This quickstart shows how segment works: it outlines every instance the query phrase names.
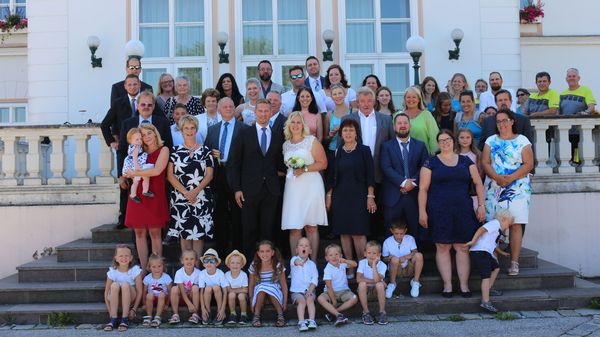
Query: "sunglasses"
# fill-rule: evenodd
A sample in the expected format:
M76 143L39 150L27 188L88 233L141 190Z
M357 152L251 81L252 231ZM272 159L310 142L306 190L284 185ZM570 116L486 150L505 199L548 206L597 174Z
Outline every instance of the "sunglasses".
M149 107L147 108L151 108L155 105L152 103L139 103L139 106L143 108Z
M204 264L210 263L214 264L217 263L217 259L215 258L205 258L203 261Z
M517 97L527 96L525 95L527 94L522 93L518 94L517 93Z
M138 70L142 68L142 67L138 65L139 66L128 66L128 69L131 70Z
M297 79L303 78L303 73L300 73L296 75L290 75L290 77L292 80Z

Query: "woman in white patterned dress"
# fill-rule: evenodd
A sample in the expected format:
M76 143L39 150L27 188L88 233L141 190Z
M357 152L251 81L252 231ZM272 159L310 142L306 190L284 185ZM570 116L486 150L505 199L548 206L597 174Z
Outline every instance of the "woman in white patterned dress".
M319 141L313 136L309 135L309 131L301 111L294 111L289 115L284 128L286 141L283 145L284 160L288 166L288 173L286 179L283 201L282 216L282 230L289 230L290 249L294 252L297 242L301 237L303 228L311 244L312 252L311 259L316 262L319 243L318 225L327 226L327 215L325 205L325 194L323 181L320 172L327 168L327 161L325 152ZM294 159L302 159L300 165L290 165L290 161Z

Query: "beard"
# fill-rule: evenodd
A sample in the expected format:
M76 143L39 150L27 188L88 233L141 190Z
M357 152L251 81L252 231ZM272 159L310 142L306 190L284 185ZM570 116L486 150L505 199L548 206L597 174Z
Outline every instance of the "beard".
M406 131L396 131L396 133L397 137L402 138L407 138L409 135L410 131L408 130Z
M271 75L267 74L263 74L259 75L259 76L261 80L267 82L265 81L270 81L271 77Z
M497 91L501 89L501 85L492 85L490 86L493 91Z

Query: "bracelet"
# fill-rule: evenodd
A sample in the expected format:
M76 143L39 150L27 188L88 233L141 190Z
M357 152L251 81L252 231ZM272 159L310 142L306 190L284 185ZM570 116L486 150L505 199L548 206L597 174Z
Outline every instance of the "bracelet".
M375 195L371 195L369 194L368 193L367 198L375 198Z
M327 197L331 197L333 195L331 193L327 193L326 195Z
M483 204L479 204L477 208L485 207Z
M305 174L307 172L309 172L308 166L304 166L303 172L304 170Z

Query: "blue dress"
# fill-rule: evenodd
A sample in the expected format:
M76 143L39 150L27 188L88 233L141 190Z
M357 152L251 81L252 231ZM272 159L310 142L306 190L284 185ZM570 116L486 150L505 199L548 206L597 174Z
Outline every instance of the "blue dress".
M423 165L431 170L431 183L428 191L427 206L429 229L433 243L445 244L458 243L465 243L471 240L475 232L479 227L473 207L473 201L469 194L469 187L471 179L469 168L473 163L467 156L458 156L458 162L456 166L446 166L437 156L433 156Z

